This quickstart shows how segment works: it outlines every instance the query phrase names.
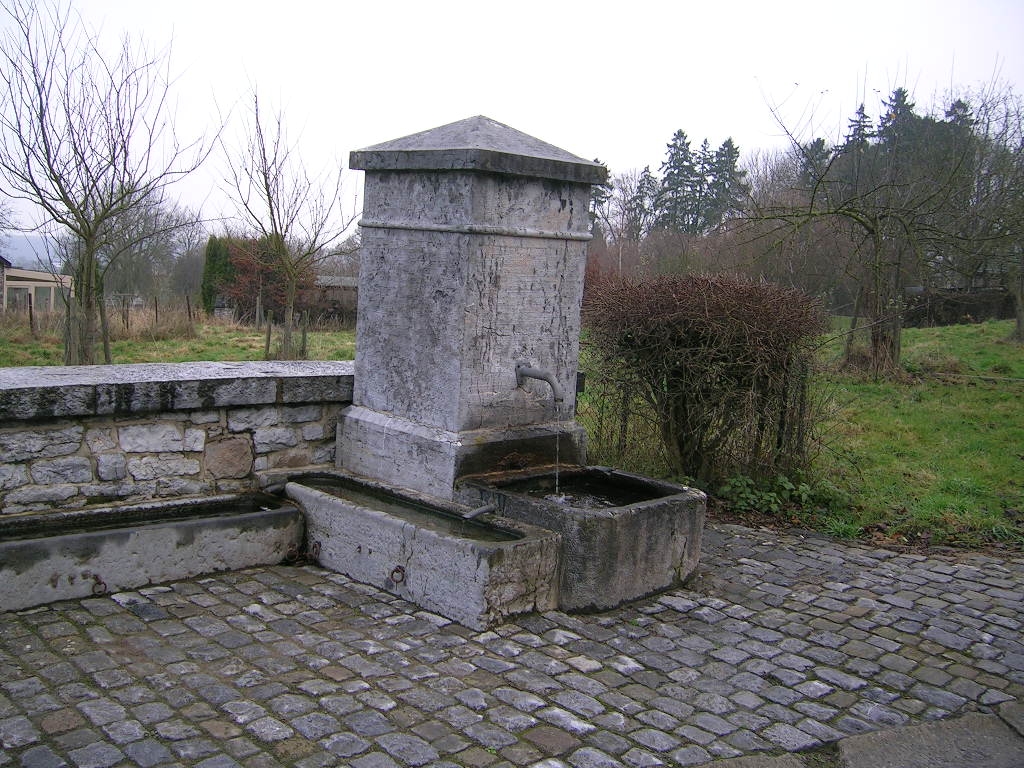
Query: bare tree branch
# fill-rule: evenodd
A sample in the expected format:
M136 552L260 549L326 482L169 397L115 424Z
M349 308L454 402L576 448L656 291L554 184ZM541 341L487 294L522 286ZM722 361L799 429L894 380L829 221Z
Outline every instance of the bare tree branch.
M285 278L285 297L286 305L282 357L292 357L291 332L296 298L301 280L320 261L326 257L331 246L343 238L357 217L343 215L340 207L343 177L341 167L318 174L310 174L298 154L297 144L289 144L282 113L278 111L268 115L262 108L258 93L253 90L252 109L245 128L246 144L241 148L223 147L228 169L227 183L245 228L255 233L255 241Z
M9 0L2 9L10 23L0 39L0 189L12 198L28 201L40 209L44 217L34 227L63 229L77 241L74 263L66 266L75 276L75 296L68 304L69 333L65 356L68 363L95 362L96 318L103 296L98 253L109 244L112 221L162 198L169 184L197 168L209 153L210 145L200 139L182 144L174 133L168 100L170 85L168 53L152 54L125 38L113 55L104 51L100 40L61 0ZM109 362L109 347L105 343L105 359Z

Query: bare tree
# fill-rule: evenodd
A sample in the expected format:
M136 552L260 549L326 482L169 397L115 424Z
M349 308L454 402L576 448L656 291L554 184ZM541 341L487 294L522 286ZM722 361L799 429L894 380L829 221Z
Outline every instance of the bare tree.
M968 205L958 206L961 228L969 237L965 238L968 248L960 247L950 260L952 266L969 287L979 283L986 286L995 283L1004 285L1015 298L1016 324L1011 339L1024 344L1024 99L1008 87L992 86L978 93L966 95L964 103L974 104L973 125L975 155L972 164L974 170Z
M0 40L0 183L9 197L28 201L41 209L43 216L36 228L66 232L75 245L67 250L74 257L63 268L74 276L74 295L69 297L65 363L94 364L97 335L103 303L101 254L111 236L112 222L161 199L168 184L197 168L208 152L202 141L179 144L171 123L169 57L166 52L153 54L124 37L114 54L104 50L97 36L59 0L6 0L2 9L9 22ZM105 362L110 362L109 345L104 345Z
M608 250L615 263L608 265L620 276L637 271L640 267L641 245L653 229L656 212L655 203L659 182L646 166L642 171L631 170L613 177L610 182L610 191L597 207L596 216L608 240Z
M981 102L973 106L963 99L952 100L943 115L917 115L905 89L896 88L884 106L876 127L860 106L843 141L832 147L820 139L803 143L787 129L799 167L794 186L797 193L775 201L761 200L755 218L780 225L770 235L800 237L825 223L850 255L843 272L857 285L852 328L860 317L866 318L870 341L866 362L877 376L899 365L905 286L932 282L955 269L975 275L992 268L996 252L1020 253L1019 225L1013 225L1011 212L1019 199L1013 195L1012 174L993 175L994 164L987 157L1007 157L1002 140L995 141L979 128L977 116L989 107Z
M285 281L285 316L281 356L287 359L293 357L292 330L296 299L301 282L318 262L327 256L330 246L341 239L354 220L355 214L347 218L341 214L342 168L311 176L298 154L297 145L289 143L282 114L276 111L268 117L262 110L258 93L254 92L252 98L252 112L245 128L246 144L242 150L225 150L229 173L228 182L245 225L254 231L256 245L264 251L258 255L278 268Z

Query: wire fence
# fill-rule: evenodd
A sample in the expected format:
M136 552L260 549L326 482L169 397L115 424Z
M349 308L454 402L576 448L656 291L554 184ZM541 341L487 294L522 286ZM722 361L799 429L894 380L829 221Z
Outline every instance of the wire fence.
M576 420L588 432L587 459L590 464L611 466L655 477L670 477L673 473L658 421L649 405L636 395L634 390L620 382L604 380L588 371L585 391L577 396Z

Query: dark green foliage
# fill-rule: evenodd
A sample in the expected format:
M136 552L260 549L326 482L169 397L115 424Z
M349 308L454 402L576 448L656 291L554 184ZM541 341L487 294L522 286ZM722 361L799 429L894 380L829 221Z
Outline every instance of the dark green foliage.
M205 258L201 288L201 296L203 308L208 315L213 313L218 294L222 293L231 280L234 272L230 259L227 238L210 237L205 250Z
M667 146L667 156L661 167L663 175L655 202L654 218L659 229L670 232L692 235L706 234L720 226L728 216L740 210L748 190L744 177L746 172L739 169L739 149L731 139L726 139L718 149L713 151L708 140L704 140L696 153L692 150L686 133L679 129Z
M691 198L693 193L696 180L695 160L688 137L684 131L678 129L667 146L667 156L661 167L662 178L656 203L656 220L659 228L687 231L693 205Z

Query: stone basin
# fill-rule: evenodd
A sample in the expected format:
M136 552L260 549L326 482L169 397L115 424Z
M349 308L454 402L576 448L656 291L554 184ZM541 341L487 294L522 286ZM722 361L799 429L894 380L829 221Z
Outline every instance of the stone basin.
M303 534L303 519L297 507L269 494L256 493L158 501L129 505L86 508L72 511L22 514L0 517L0 610L16 610L46 603L197 576L204 573L280 563L288 555L297 553Z
M562 541L559 608L568 611L601 611L677 585L692 575L698 564L707 497L696 489L603 467L563 467L557 473L553 467L464 477L457 487L458 498L469 505L496 503L498 514L560 533Z
M475 630L486 629L508 616L525 612L552 610L557 607L558 535L525 523L486 515L473 519L464 519L469 508L338 471L293 475L285 485L285 493L301 507L306 517L308 550L316 555L319 564L363 583L373 585Z

